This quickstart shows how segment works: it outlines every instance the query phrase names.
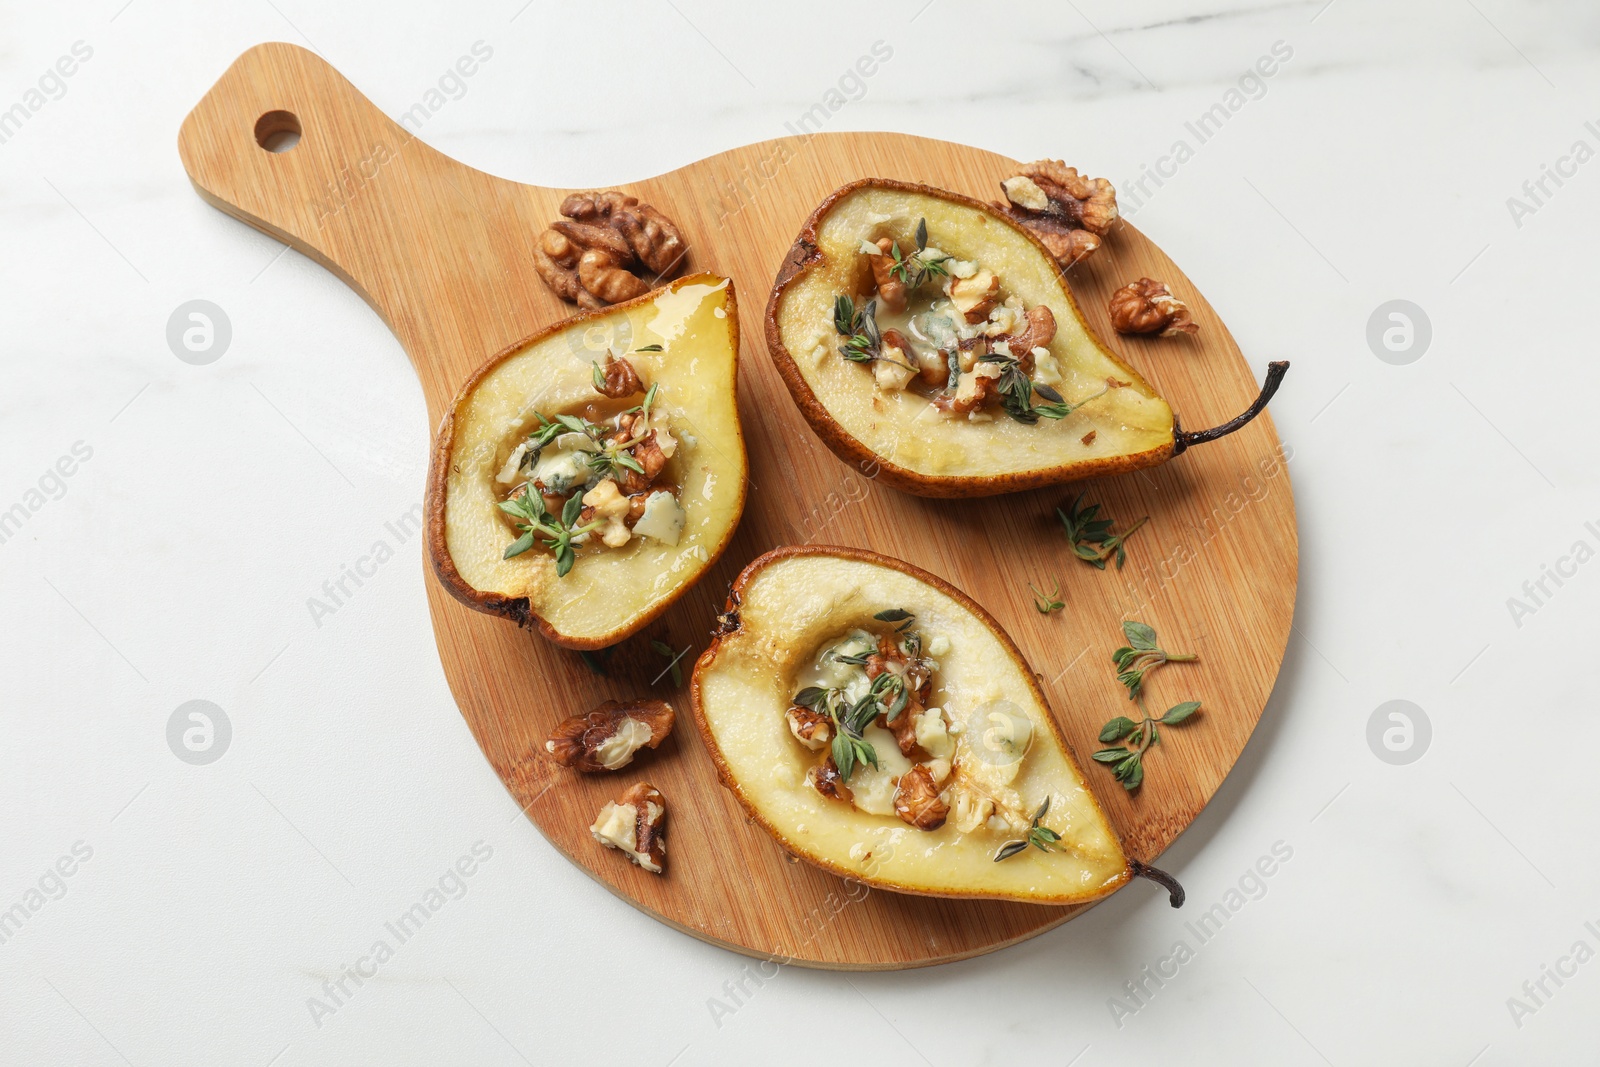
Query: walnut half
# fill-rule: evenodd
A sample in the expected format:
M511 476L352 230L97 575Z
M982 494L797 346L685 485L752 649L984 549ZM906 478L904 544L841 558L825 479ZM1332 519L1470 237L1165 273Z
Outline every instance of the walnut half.
M1062 161L1042 160L1025 165L1001 183L1007 201L995 206L1033 232L1064 268L1094 252L1119 217L1115 189L1108 180L1080 175L1076 168L1066 166Z
M671 731L675 722L675 711L669 703L659 700L642 700L624 703L612 700L605 702L586 714L574 715L558 725L545 743L546 750L556 763L587 773L615 771L629 764L638 750L644 747L657 748Z
M1164 283L1145 277L1116 290L1109 299L1109 310L1113 328L1121 334L1146 334L1159 332L1161 336L1171 336L1181 333L1197 333L1200 327L1192 321L1187 305L1176 299Z
M639 297L677 271L689 249L673 220L637 198L613 190L569 195L560 206L562 216L540 235L533 252L534 267L546 284L558 297L591 310Z
M604 846L624 852L634 864L654 874L663 874L666 860L665 838L666 802L662 794L650 784L641 782L631 787L616 802L609 802L602 808L590 830L595 839Z

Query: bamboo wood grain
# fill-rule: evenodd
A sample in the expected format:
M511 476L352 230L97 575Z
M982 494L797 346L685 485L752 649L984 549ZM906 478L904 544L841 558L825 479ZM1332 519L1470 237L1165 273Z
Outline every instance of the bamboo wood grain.
M704 647L730 580L749 559L782 543L831 543L887 550L954 583L1000 619L1030 661L1079 760L1095 748L1098 725L1128 706L1108 660L1124 616L1150 622L1170 649L1199 652L1200 664L1167 667L1150 682L1151 705L1201 698L1206 709L1193 724L1164 733L1141 794L1129 797L1098 764L1084 770L1133 857L1152 861L1188 826L1220 785L1253 731L1280 667L1294 609L1298 549L1292 492L1270 416L1157 469L1068 487L971 502L923 500L896 493L835 458L804 425L763 348L761 316L776 269L808 212L833 189L859 176L901 177L993 200L1013 161L970 147L894 134L835 133L749 145L656 177L617 183L676 219L692 246L688 267L731 275L741 296L741 407L751 466L747 511L724 559L661 621L615 650L598 676L581 659L503 621L467 610L429 580L428 595L441 662L458 705L494 771L550 842L602 885L673 927L736 951L830 969L887 969L930 965L995 950L1060 924L1082 910L873 893L786 857L719 785L702 744L685 721L665 744L616 776L577 776L537 755L552 725L607 698L662 695L688 716L686 689L674 688L651 639L686 650L685 668ZM463 381L487 356L571 313L535 276L529 250L569 190L532 187L482 173L438 153L386 117L320 58L296 46L272 42L242 54L183 123L179 151L195 187L208 202L317 260L359 292L397 335L420 377L433 426ZM1068 278L1094 329L1169 400L1190 429L1218 423L1242 409L1258 391L1252 372L1213 309L1153 242L1126 223ZM642 778L660 787L671 806L668 875L654 877L595 844L586 830L599 806ZM1203 327L1198 338L1124 339L1111 333L1105 307L1111 290L1144 274L1167 281ZM1123 524L1152 516L1132 541L1127 570L1098 572L1070 557L1051 509L1080 490ZM256 143L257 121L279 110L295 115L303 135L292 150L273 154ZM1044 618L1034 611L1025 583L1061 581L1066 610ZM1040 144L1040 153L1061 153L1069 144Z

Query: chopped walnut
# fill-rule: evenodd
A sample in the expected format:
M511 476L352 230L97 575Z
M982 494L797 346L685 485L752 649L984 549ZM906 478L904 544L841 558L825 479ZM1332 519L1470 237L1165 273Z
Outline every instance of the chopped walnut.
M908 657L891 635L883 634L878 637L877 651L867 657L863 667L870 681L885 673L901 675L906 692L906 702L900 713L891 720L886 712L880 714L875 721L893 735L902 754L914 760L926 759L929 754L918 745L915 723L932 693L932 673L927 661L919 657Z
M874 378L878 388L891 392L904 390L920 372L915 360L914 350L909 341L899 331L892 329L882 332L879 356L872 364Z
M627 451L643 470L622 469L618 471L619 487L624 494L631 495L642 492L651 486L664 468L669 457L665 450L663 436L664 430L656 429L649 432ZM631 439L623 435L620 440ZM673 440L669 436L664 440Z
M943 350L928 346L920 350L910 344L898 330L884 330L882 335L885 346L893 344L905 353L909 365L916 367L919 380L929 388L937 389L942 388L947 384L949 373L947 358Z
M659 700L643 700L626 703L612 700L603 703L589 713L572 716L558 725L545 743L546 750L557 764L590 773L617 770L629 764L638 750L645 747L656 749L672 730L676 714L669 703Z
M1145 277L1116 290L1109 300L1109 310L1114 330L1124 334L1145 334L1159 332L1161 336L1173 336L1179 333L1197 333L1200 327L1192 321L1187 305L1176 299L1164 283Z
M552 223L535 244L533 263L544 282L562 299L593 309L638 297L676 271L685 257L688 247L674 223L656 209L616 190L570 195L561 205L562 218ZM655 276L648 281L635 270Z
M934 398L931 403L939 411L953 415L969 415L979 410L988 398L998 394L998 380L1003 371L999 364L991 362L980 362L970 371L964 371L959 376L955 395L943 394Z
M931 831L943 825L949 814L949 806L939 799L939 792L932 773L927 766L919 765L901 775L894 800L895 813L905 822L921 830Z
M957 831L964 834L970 833L985 825L997 808L994 800L963 782L959 774L956 782L950 786L948 793Z
M798 705L787 710L786 717L789 728L794 737L810 750L818 751L828 746L831 740L832 730L832 720L829 715Z
M840 775L832 757L828 755L821 763L810 768L807 773L806 780L820 795L848 803L852 802L852 793Z
M892 364L888 369L893 374L886 374L882 363L874 364L874 376L882 387L895 390L905 389L914 378L932 387L942 387L948 378L948 369L943 352L932 348L920 351L897 329L886 329L881 333L881 355Z
M1057 329L1054 315L1046 305L1037 305L1026 313L1024 326L1018 332L996 339L1006 341L1011 356L1019 361L1024 372L1031 374L1034 367L1034 349L1047 348L1054 338Z
M618 801L608 803L602 808L590 830L595 839L604 846L624 852L634 864L652 873L662 874L665 866L665 834L666 802L662 794L650 784L641 782L628 789Z
M895 242L885 236L876 242L879 253L868 258L880 302L886 311L897 313L904 311L907 305L907 287L904 281L893 274L893 260L890 254Z
M634 366L624 357L617 357L608 350L605 361L599 367L599 379L594 388L604 396L615 399L620 399L635 395L643 391L643 384Z
M984 323L990 312L1000 301L1000 279L990 270L980 270L968 278L958 278L952 274L946 286L946 291L955 309L962 314L968 324Z
M885 715L883 724L895 739L897 746L903 755L912 760L926 759L929 754L919 746L916 731L916 723L922 709L914 696L908 699L907 705L893 721L888 721Z
M581 524L587 525L598 518L603 524L598 531L599 540L608 547L617 548L627 544L631 537L630 529L625 520L632 507L630 498L623 495L614 479L607 477L582 495L579 517Z
M1107 179L1090 179L1060 161L1042 160L1022 166L1019 172L1000 183L1008 201L995 205L1017 222L1031 229L1062 266L1068 266L1093 252L1118 218L1115 189Z

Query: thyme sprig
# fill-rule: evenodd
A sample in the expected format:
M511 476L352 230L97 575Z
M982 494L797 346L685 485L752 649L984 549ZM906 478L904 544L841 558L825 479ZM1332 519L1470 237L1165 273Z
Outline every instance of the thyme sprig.
M830 717L835 727L830 753L841 778L847 781L858 764L880 765L875 750L863 737L864 731L882 713L891 724L907 709L911 695L905 674L885 670L875 678L866 692L853 703L847 702L842 689L811 686L802 689L793 697L793 703ZM902 634L913 655L920 651L921 637L909 628L915 623L915 616L905 609L895 608L878 612L872 617L879 621L899 624L895 631ZM835 662L863 666L876 650L835 657Z
M994 862L999 862L1021 853L1031 846L1045 853L1057 851L1056 846L1061 839L1060 834L1050 828L1040 825L1050 806L1050 797L1046 798L1031 819L1029 830L1023 839L1009 842L1002 846L995 855Z
M1121 570L1126 560L1125 541L1149 520L1148 516L1140 519L1127 530L1119 534L1112 534L1113 520L1097 518L1101 505L1093 504L1079 509L1084 496L1079 493L1065 509L1057 508L1056 513L1063 526L1071 547L1077 557L1100 570L1104 570L1108 559L1115 555L1117 569Z
M563 434L572 433L585 436L593 446L585 449L585 463L598 479L617 478L623 469L643 474L645 470L629 451L649 434L648 416L659 390L659 384L652 384L642 403L620 414L645 413L646 425L635 427L639 431L629 438L617 439L614 427L592 422L576 415L560 414L550 417L536 412L539 425L528 437L530 453L537 453Z
M1060 599L1060 587L1059 580L1055 580L1052 590L1048 594L1035 587L1032 582L1028 582L1028 587L1034 598L1034 605L1039 614L1048 615L1056 611L1064 609L1064 601Z
M587 422L586 434L597 447L592 451L586 450L585 463L600 480L609 477L620 480L620 471L624 469L643 474L645 469L629 451L649 435L651 428L647 423L634 425L636 432L631 437L619 438L613 429ZM647 395L644 403L621 413L649 412L657 387L653 385Z
M874 694L870 693L852 705L845 702L842 691L836 688L812 687L803 688L793 699L795 704L829 716L835 727L831 748L831 756L841 778L847 782L859 762L878 768L879 763L875 750L862 736L864 730L878 714L878 706Z
M996 364L1002 369L996 381L1003 409L1015 420L1028 425L1037 423L1041 413L1032 401L1036 388L1049 389L1042 386L1036 387L1017 359L997 352L992 352L979 358L978 362ZM1060 396L1050 389L1048 395L1053 394L1058 401Z
M927 222L923 217L919 222L915 233L916 251L912 256L903 256L897 242L891 245L890 253L893 260L890 270L891 275L904 283L908 289L916 289L930 278L947 276L949 272L945 262L949 256L927 257Z
M1017 357L999 352L991 352L978 358L978 362L994 364L1001 368L1001 373L996 381L1003 409L1015 420L1028 425L1036 424L1041 417L1056 420L1064 419L1083 406L1107 394L1112 389L1122 385L1109 377L1100 391L1074 403L1068 403L1053 387L1032 381ZM1045 399L1046 403L1035 403L1035 394Z
M1125 742L1125 744L1098 750L1091 756L1094 761L1109 765L1115 778L1129 792L1139 789L1144 779L1143 759L1148 750L1159 742L1159 726L1177 726L1192 717L1202 707L1199 701L1187 701L1172 706L1161 717L1151 717L1141 697L1139 704L1141 719L1136 721L1125 716L1114 717L1102 727L1098 738L1102 743Z
M881 358L881 336L875 319L876 299L869 299L859 310L848 295L842 294L836 297L834 308L834 323L836 331L846 339L840 347L840 354L851 362L866 363Z
M1129 619L1123 623L1123 632L1129 644L1116 650L1111 656L1118 669L1118 680L1128 688L1130 700L1140 698L1146 674L1169 662L1191 662L1199 660L1196 654L1172 654L1158 646L1156 632L1149 625Z
M582 506L581 494L575 493L566 501L560 516L553 515L547 508L543 498L531 485L526 485L520 494L498 504L499 508L517 520L516 526L523 533L504 550L503 559L509 559L528 551L540 540L556 556L556 576L563 577L570 572L575 561L573 543L575 539L604 525L605 520L597 519L583 525L576 525Z

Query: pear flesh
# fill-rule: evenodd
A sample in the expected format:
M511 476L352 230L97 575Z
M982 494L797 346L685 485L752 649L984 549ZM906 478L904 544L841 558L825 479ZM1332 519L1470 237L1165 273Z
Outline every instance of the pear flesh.
M787 851L842 876L900 892L1066 904L1094 901L1123 885L1133 873L1118 841L1059 734L1031 672L1008 637L975 603L926 572L861 549L780 549L753 562L736 582L723 632L697 662L692 687L694 712L725 784ZM801 742L785 719L795 694L831 667L822 654L857 636L898 632L873 616L892 608L910 612L926 653L937 663L930 706L940 708L946 728L950 768L940 790L950 814L935 830L921 830L898 817L890 804L895 778L910 767L887 730L869 725L863 735L880 757L880 767L857 766L848 781L854 801L823 795L811 784L812 770L825 755ZM1048 800L1048 808L1039 825L1060 835L1049 852L1031 847L996 862L1006 844L1026 839L1032 817ZM933 732L926 737L930 751L944 741Z
M683 278L630 302L568 320L488 362L467 384L442 424L428 483L429 554L446 589L470 606L534 625L557 644L585 650L613 645L654 620L695 582L723 551L743 510L746 461L736 402L737 308L731 281L704 273ZM626 507L593 491L584 498L608 524L578 539L570 572L558 577L556 557L541 543L505 559L519 532L499 507L523 460L529 435L540 427L539 416L576 415L597 423L645 397L610 400L595 390L595 364L605 360L607 350L633 364L646 388L656 386L650 423L663 420L671 455L660 479L678 492L653 492L629 534L620 517ZM534 469L545 485L566 485L585 474L583 449L593 444L556 440L542 451Z
M806 418L835 452L850 460L875 459L891 485L922 495L957 496L985 495L1153 465L1171 457L1175 441L1173 409L1134 371L1120 362L1092 334L1054 262L1032 236L980 202L925 187L870 179L835 193L812 217L786 263L768 310L769 348ZM1049 308L1057 330L1040 358L1048 383L1069 405L1083 404L1063 418L1020 423L993 405L963 418L940 411L916 390L886 389L877 364L852 363L840 354L841 336L834 323L835 299L844 294L859 307L876 294L866 251L882 238L892 239L905 254L915 255L918 222L926 223L926 237L956 270L977 264L979 279L992 275L1014 306ZM970 280L934 277L922 286L924 299L944 284L968 285ZM900 320L879 307L884 329ZM1108 378L1122 384L1107 389Z

